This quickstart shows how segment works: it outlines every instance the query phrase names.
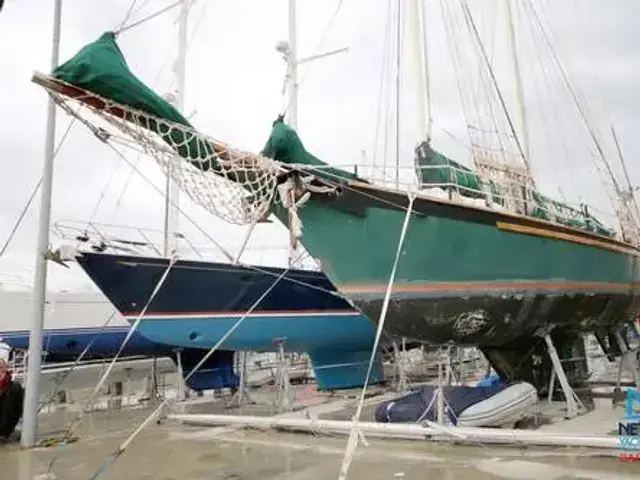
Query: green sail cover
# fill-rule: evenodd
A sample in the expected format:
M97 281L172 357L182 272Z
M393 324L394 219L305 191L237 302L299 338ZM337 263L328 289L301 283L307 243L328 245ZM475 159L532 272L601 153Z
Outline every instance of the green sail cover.
M460 193L464 196L471 198L485 198L485 193L482 192L482 184L478 175L469 168L448 158L444 155L430 147L429 142L423 142L416 148L415 161L415 166L416 174L422 185L433 185L454 184L458 186ZM499 191L491 181L490 187L491 191L494 196L493 201L499 204L503 204L503 200L499 195Z
M348 180L358 180L358 177L354 174L338 168L328 167L328 164L322 161L307 151L304 147L295 130L284 123L282 117L278 117L273 123L271 134L266 144L261 153L262 155L287 164L293 164L308 165L314 167L313 174L331 181Z
M440 185L450 183L458 185L460 194L469 198L484 198L480 178L474 171L450 159L444 155L431 148L429 144L425 142L418 146L416 150L415 162L416 174L423 185ZM615 236L615 232L605 226L586 211L581 211L559 202L534 191L532 195L535 206L531 216L551 221L555 221L561 224L585 230L609 237ZM498 196L499 188L491 181L490 186L491 191L494 195L494 203L503 204L502 199ZM555 219L551 218L549 211L557 211L561 216Z
M155 117L193 129L190 123L175 108L140 81L130 70L124 57L116 42L114 33L106 32L97 40L87 45L68 61L56 68L52 75L56 78L115 102ZM202 161L205 161L204 170L209 167L206 161L213 157L213 148L209 143L192 137L185 143L185 134L180 130L151 118L133 116L127 119L136 123L146 129L156 132L182 157L188 160L197 160L192 164L203 169Z

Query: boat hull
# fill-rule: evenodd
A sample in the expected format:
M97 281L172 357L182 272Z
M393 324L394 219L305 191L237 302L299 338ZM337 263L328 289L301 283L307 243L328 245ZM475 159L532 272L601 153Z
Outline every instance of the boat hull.
M135 330L129 337L130 324L118 314L114 315L114 308L103 295L97 293L69 292L48 294L45 312L45 328L42 335L43 359L47 364L74 361L82 354L84 360L110 358L120 351L120 357L143 356L169 357L176 363L175 347L170 344L155 341ZM6 291L0 293L0 303L3 309L3 319L0 328L0 341L6 344L12 349L28 350L29 345L29 331L17 328L24 326L31 314L33 297L29 291ZM205 363L206 371L200 372L188 381L188 385L195 390L237 387L238 379L233 370L233 352L222 350L214 353ZM183 364L187 370L190 362L198 362L207 352L200 348L188 348L183 351Z
M421 197L415 200L399 259L385 328L391 334L432 342L450 341L485 346L502 345L524 336L531 336L543 326L568 327L581 333L632 321L640 309L638 283L640 276L637 250L619 242L586 232L530 218ZM315 195L298 211L304 226L302 242L341 292L373 321L378 320L386 288L394 262L408 203L406 196L365 186L344 189L341 195Z
M228 350L261 351L277 351L279 340L287 351L309 352L320 389L347 388L362 385L366 372L375 334L374 324L340 297L324 274L301 270L293 270L283 277L251 313L247 313L284 270L273 268L256 269L218 263L180 260L171 267L164 283L140 320L138 328L141 334L153 341L185 348L210 348L222 341L218 348ZM135 322L168 266L167 259L92 253L83 253L77 260L95 283L129 322ZM382 381L382 368L378 360L371 379L375 383ZM237 328L225 338L226 333L236 324Z

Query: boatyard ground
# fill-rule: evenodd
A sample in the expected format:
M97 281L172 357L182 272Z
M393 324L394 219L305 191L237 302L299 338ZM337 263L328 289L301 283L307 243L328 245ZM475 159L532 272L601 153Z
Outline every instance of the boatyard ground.
M242 480L265 479L311 480L336 478L346 443L346 437L321 434L313 435L219 427L191 427L168 421L150 424L113 465L107 467L100 479L158 480ZM413 441L367 438L368 446L360 444L349 472L349 479L445 479L449 480L516 479L554 480L577 479L601 479L616 480L640 478L640 465L620 462L618 452L577 449L552 449L441 444ZM47 472L49 465L56 456L51 470L59 480L87 480L105 463L107 459L152 411L150 406L88 413L78 430L79 441L70 445L21 451L18 445L0 445L0 479L32 480ZM598 424L612 432L619 413L605 402L595 411L566 423L541 427L567 431L593 430ZM187 411L229 414L235 412L252 415L267 415L272 413L264 406L249 406L233 410L226 409L222 399L213 402L204 400L187 407ZM41 420L41 439L57 436L77 413L68 410L44 415ZM344 405L344 400L336 399L317 406L326 410L322 417L340 418L345 416L345 410L331 405Z

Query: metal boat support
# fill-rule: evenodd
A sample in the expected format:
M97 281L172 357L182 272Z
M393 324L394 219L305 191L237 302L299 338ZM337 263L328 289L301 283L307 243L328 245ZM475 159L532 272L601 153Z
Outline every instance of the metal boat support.
M567 413L566 417L570 419L575 417L581 413L585 413L587 409L577 395L570 385L568 381L556 349L548 332L545 332L544 337L551 362L553 366L553 370L551 375L549 391L550 399L552 394L555 382L555 378L557 377L562 388L566 403L567 409Z
M618 328L615 333L615 338L621 352L620 365L618 376L618 383L617 388L619 389L620 386L621 374L622 369L627 370L633 377L636 387L640 389L640 373L638 367L638 360L636 356L636 352L630 348L622 333L622 328Z
M393 344L395 361L394 359L395 366L396 390L399 393L406 393L409 389L409 382L407 374L407 370L406 359L407 355L406 346L406 338L403 336L401 343L401 350L398 346L398 342L394 339Z
M279 413L287 412L293 410L293 404L292 393L290 388L289 367L284 349L285 338L273 339L277 346L278 352L278 360L276 374L276 381L275 383L277 391L275 406Z
M254 404L256 403L251 396L248 389L247 380L247 352L242 351L238 351L235 356L236 360L237 372L239 379L239 384L236 391L228 403L228 407L238 406L239 407L246 404Z
M176 349L175 352L176 356L177 372L177 379L178 385L176 395L176 401L185 401L188 397L187 387L184 380L184 374L182 362L182 349Z

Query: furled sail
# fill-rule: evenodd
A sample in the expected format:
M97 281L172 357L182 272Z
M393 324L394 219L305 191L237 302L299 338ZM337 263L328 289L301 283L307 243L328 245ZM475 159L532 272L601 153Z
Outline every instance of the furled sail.
M103 98L138 111L143 112L148 115L137 115L129 114L127 120L135 123L160 135L182 157L189 160L198 160L193 164L201 168L209 166L202 161L210 159L214 150L208 143L189 134L188 130L193 129L188 120L169 103L148 87L132 73L117 43L113 32L106 32L97 40L85 46L72 58L57 68L53 73L53 77L98 95ZM163 121L188 127L184 130L169 127Z

